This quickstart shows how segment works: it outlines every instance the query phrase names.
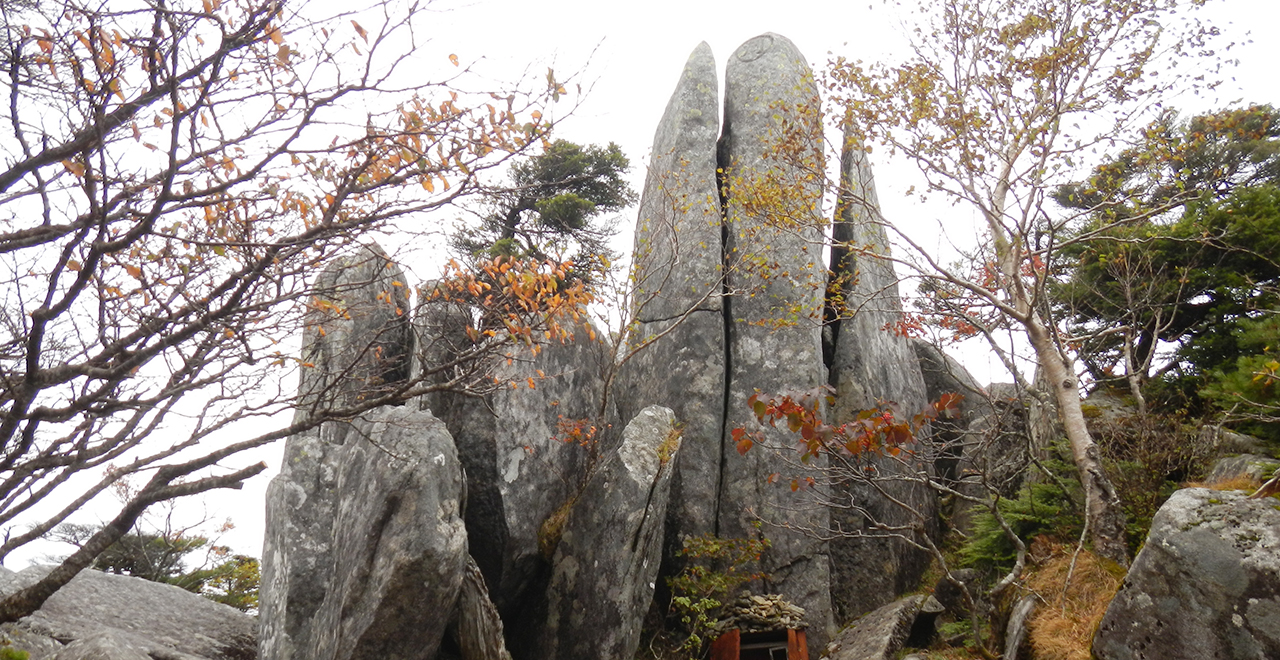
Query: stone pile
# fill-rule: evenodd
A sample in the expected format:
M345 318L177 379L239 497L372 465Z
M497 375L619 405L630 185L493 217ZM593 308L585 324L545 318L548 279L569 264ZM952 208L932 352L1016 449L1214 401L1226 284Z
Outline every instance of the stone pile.
M726 607L720 619L715 626L716 630L722 632L732 629L737 629L744 633L754 633L793 629L803 629L808 627L803 609L786 601L782 596L775 594L766 595L748 595L738 599Z

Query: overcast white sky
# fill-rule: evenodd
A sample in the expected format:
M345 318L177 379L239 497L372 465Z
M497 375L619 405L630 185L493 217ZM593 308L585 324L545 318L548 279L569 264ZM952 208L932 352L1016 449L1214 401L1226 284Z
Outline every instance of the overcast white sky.
M633 184L639 191L654 130L690 51L701 41L709 42L721 71L728 56L745 40L767 31L790 37L820 74L829 59L838 54L850 59L898 61L903 51L903 10L879 0L860 0L856 2L660 0L638 2L589 0L548 0L541 2L502 0L463 2L440 0L430 6L440 12L427 24L432 42L414 55L423 72L446 71L450 52L495 81L514 81L526 75L536 82L551 65L561 78L574 74L589 90L575 114L562 123L557 136L581 143L618 143L634 163ZM1280 104L1275 68L1280 61L1280 41L1273 36L1280 22L1280 4L1269 0L1217 0L1209 13L1228 41L1257 40L1237 48L1232 55L1243 61L1231 80L1218 91L1217 98L1175 100L1172 106L1200 111L1224 106L1231 102ZM267 473L252 480L243 492L221 491L203 502L213 519L233 517L238 529L222 539L241 553L260 555L263 521L263 494L270 477L278 470L280 447L263 457L271 465ZM909 169L874 158L884 215L891 221L933 227L935 210L919 208L902 194L912 182ZM7 565L19 568L29 557L16 552ZM1257 25L1258 37L1248 34Z

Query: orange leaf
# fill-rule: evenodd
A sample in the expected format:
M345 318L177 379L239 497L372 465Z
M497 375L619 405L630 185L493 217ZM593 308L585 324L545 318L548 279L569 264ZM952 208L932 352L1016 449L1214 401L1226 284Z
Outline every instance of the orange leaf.
M455 54L450 54L449 59L454 66L459 66L459 57Z
M141 270L138 266L130 264L125 264L124 267L128 274L136 279L141 279L142 274Z

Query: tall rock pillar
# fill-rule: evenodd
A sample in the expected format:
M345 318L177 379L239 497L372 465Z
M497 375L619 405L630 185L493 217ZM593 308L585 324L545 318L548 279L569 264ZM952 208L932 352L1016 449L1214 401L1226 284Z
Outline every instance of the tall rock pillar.
M722 218L717 180L716 143L719 131L719 102L715 60L705 41L692 52L657 129L637 222L634 255L636 274L633 311L638 327L630 348L635 353L623 366L620 380L624 393L616 399L621 419L631 419L646 406L655 404L670 408L683 428L683 447L672 478L666 537L666 556L671 560L683 537L715 533L720 473L725 376L724 321L722 307Z
M725 298L727 341L727 391L722 459L718 523L719 536L743 537L760 535L753 523L757 517L815 531L827 529L829 514L783 485L791 481L784 458L762 446L740 456L729 441L731 430L741 427L761 433L769 446L792 446L796 435L758 423L746 401L756 390L773 393L816 388L826 381L820 340L826 278L822 257L824 223L821 212L823 160L819 96L812 72L795 46L783 36L769 33L748 40L731 57L726 71L724 124L718 157L724 173L725 211L725 266L730 297ZM829 589L829 563L825 544L802 532L784 527L764 530L772 544L761 563L770 577L766 588L805 608L810 622L810 647L821 651L833 626ZM781 484L770 482L773 473L782 473Z
M888 238L868 157L850 127L845 130L837 215L833 228L832 271L841 283L843 307L829 310L835 343L830 349L830 383L837 389L831 416L835 425L853 420L860 411L890 405L908 420L928 404L925 381L909 338L894 329L903 318L898 282L890 256ZM930 560L927 554L896 538L876 537L875 522L901 527L919 523L936 532L936 500L926 484L894 478L932 467L904 456L925 456L928 452L914 452L891 456L862 457L886 478L879 485L910 510L865 485L851 484L847 495L860 510L845 508L833 510L833 519L846 533L867 534L870 538L839 537L830 544L832 567L832 596L839 620L852 619L885 604L914 587Z

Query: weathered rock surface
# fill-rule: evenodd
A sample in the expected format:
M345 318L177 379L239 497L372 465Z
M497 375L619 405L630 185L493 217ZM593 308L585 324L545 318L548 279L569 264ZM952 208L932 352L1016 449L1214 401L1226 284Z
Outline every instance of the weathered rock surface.
M828 647L824 658L831 660L892 660L905 646L921 608L927 598L921 594L900 599L879 608L864 616L839 634Z
M1214 658L1225 660L1280 658L1280 511L1274 498L1249 500L1242 494L1201 489L1186 489L1177 492L1156 512L1148 538L1105 615L1094 640L1093 655L1100 660L1154 659L1171 660Z
M731 57L726 70L724 124L718 151L727 190L725 241L729 288L736 294L726 300L728 359L725 435L740 427L762 432L768 445L791 445L796 439L784 430L759 425L746 401L754 391L813 390L825 382L820 333L825 285L822 257L821 177L811 176L823 163L818 95L812 72L795 46L781 35L765 34L745 42ZM751 537L760 534L751 523L757 517L823 530L830 522L827 510L806 505L804 498L765 480L773 473L781 473L781 483L788 483L793 476L778 456L763 448L741 455L733 451L723 452L717 533L724 537ZM770 529L771 547L762 559L762 569L772 576L764 587L803 607L810 617L810 648L821 649L833 625L830 600L830 567L825 544L803 534L781 529Z
M410 375L413 334L410 324L409 293L403 272L376 243L360 247L354 254L334 261L318 277L316 287L320 294L308 310L303 342L301 379L299 388L300 402L296 415L306 417L312 407L339 408L372 398L404 381Z
M572 342L547 344L536 356L524 351L512 352L512 363L499 365L494 372L500 382L514 382L518 387L501 389L482 400L458 395L443 395L424 402L448 427L455 440L467 478L467 503L465 517L473 555L484 575L494 601L510 625L527 607L526 598L541 598L539 581L545 581L549 556L539 548L539 532L545 522L576 495L583 479L592 442L598 444L596 451L609 451L611 411L600 416L603 386L601 361L609 359L603 345L579 331ZM571 427L581 422L582 439L568 442ZM534 376L535 388L528 388L528 377Z
M1211 484L1220 483L1239 478L1245 478L1259 482L1271 477L1274 472L1280 467L1280 461L1269 457L1249 454L1244 454L1221 458L1214 462L1204 482Z
M903 320L897 277L891 261L888 235L884 225L869 159L849 126L844 134L838 214L833 229L832 272L840 279L844 305L829 305L828 314L833 320L834 345L830 347L830 382L836 390L831 416L836 424L852 421L860 411L888 406L908 420L927 406L926 386L917 357L909 339L895 330ZM908 476L932 468L937 447L930 441L921 440L910 454L867 458L882 477L879 485L907 507L893 503L874 488L852 483L847 490L855 509L832 509L833 524L864 537L843 536L831 541L832 599L839 620L856 617L913 588L930 563L927 554L900 539L876 537L875 524L885 524L900 528L915 526L936 534L937 498L928 486ZM919 456L925 460L905 463L900 457Z
M327 552L317 553L316 573L329 576L322 595L312 592L305 604L311 612L308 622L290 616L293 581L305 580L295 563L300 542L288 536L294 512L313 513L304 506L312 495L306 488L320 482L297 482L294 473L281 470L269 501L269 532L264 558L263 611L277 618L262 627L261 657L267 660L290 658L317 660L378 657L386 659L431 657L440 643L459 594L466 564L466 533L461 517L462 476L453 442L442 423L426 412L407 407L382 408L345 427L340 443L325 443L324 433L314 444L326 444L318 469L304 474L334 470L332 492L325 494L332 502Z
M628 660L634 656L640 639L641 625L652 600L661 558L663 532L673 460L681 446L673 412L666 408L651 405L627 423L620 445L593 476L570 512L555 551L547 605L547 616L536 645L528 657L571 660L582 658Z
M691 54L657 128L636 227L634 258L638 275L633 295L638 326L630 348L636 351L620 372L619 418L629 420L650 404L670 407L683 427L682 449L672 479L666 531L666 558L673 561L683 538L715 532L722 443L725 376L724 319L721 306L722 272L722 217L717 178L716 144L719 132L719 98L715 61L708 45L703 42Z
M709 46L703 41L690 56L656 130L637 221L633 259L638 270L633 291L636 319L643 323L676 319L691 310L720 310L722 269L721 236L722 217L717 179L716 143L719 131L719 100L715 61Z
M256 657L256 623L253 617L175 586L86 569L46 601L39 611L14 623L0 627L0 633L12 639L16 648L29 651L32 660L98 658L121 660L157 658L178 658L182 660L251 660ZM8 593L32 583L47 572L48 567L35 566L5 577L0 590Z

